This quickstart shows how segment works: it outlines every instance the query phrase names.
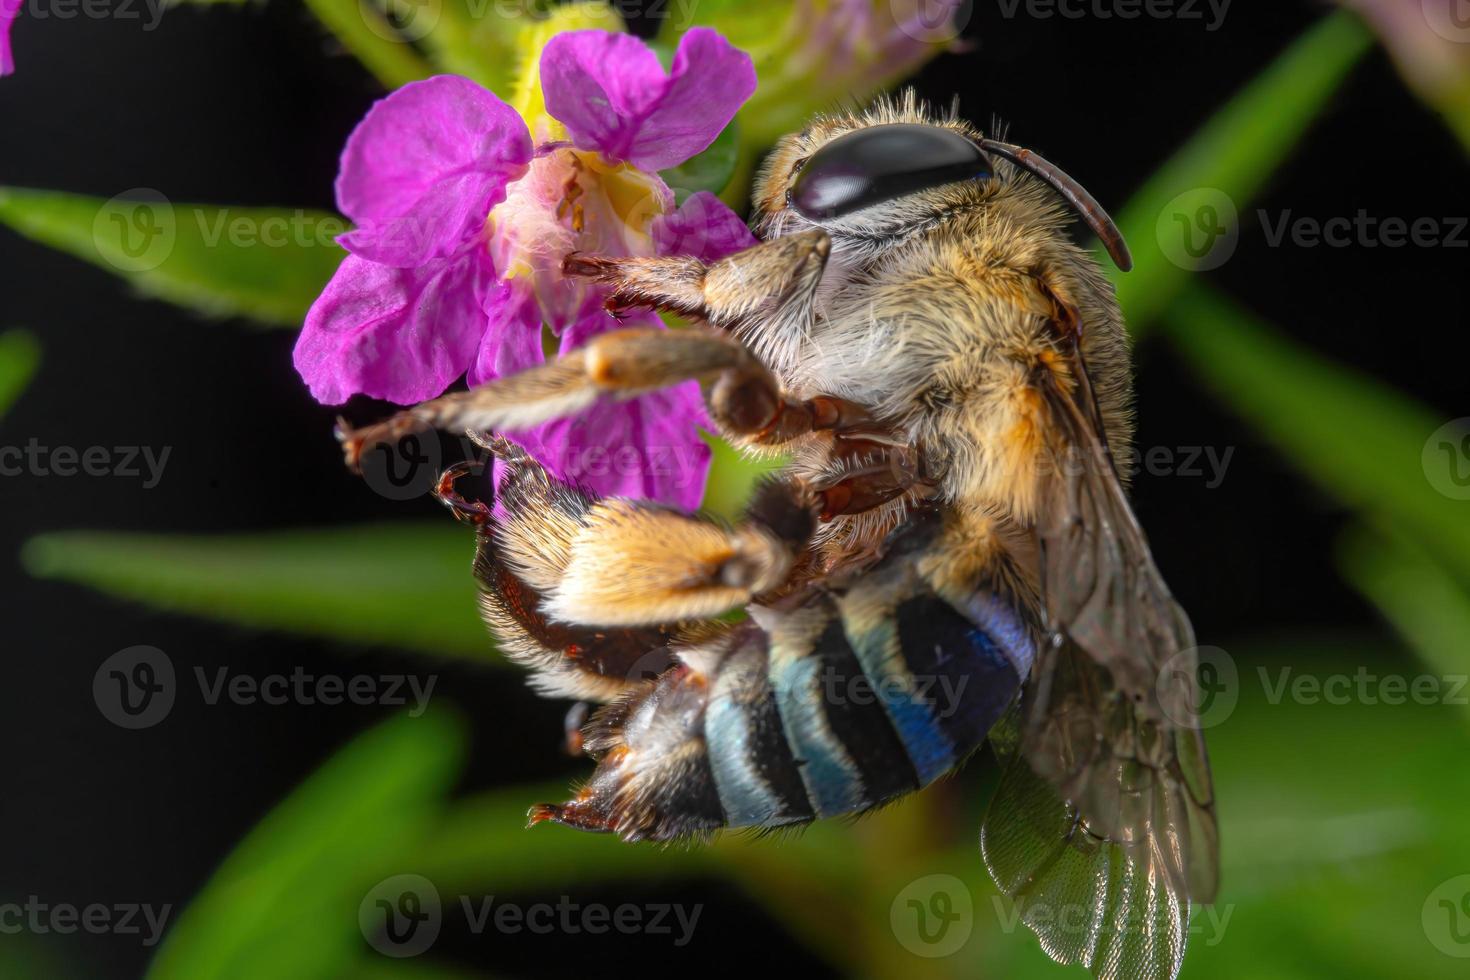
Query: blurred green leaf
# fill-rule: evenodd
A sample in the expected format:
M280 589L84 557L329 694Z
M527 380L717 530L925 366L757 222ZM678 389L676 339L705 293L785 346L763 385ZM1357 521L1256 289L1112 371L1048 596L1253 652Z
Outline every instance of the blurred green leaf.
M177 536L84 531L53 532L32 538L23 548L22 561L33 575L87 585L100 591L167 610L193 614L254 627L287 630L356 643L385 644L492 665L502 663L475 611L476 586L470 569L475 547L471 533L449 523L411 523L239 535Z
M1464 570L1470 572L1470 521L1466 502L1445 496L1432 485L1423 460L1426 441L1447 420L1371 377L1336 364L1297 344L1212 290L1198 284L1180 296L1161 323L1198 374L1239 414L1247 419L1283 451L1284 456L1328 493L1374 521L1387 521Z
M706 149L677 167L660 172L660 176L675 193L677 202L681 204L691 194L701 191L720 193L730 182L735 172L739 156L739 122L733 120Z
M29 238L86 261L123 278L144 294L210 315L240 315L278 326L299 327L307 311L346 254L331 239L349 227L340 217L317 211L173 204L154 191L135 198L110 200L62 192L0 187L0 222Z
M1371 36L1355 17L1336 12L1311 29L1206 123L1180 150L1153 175L1118 214L1118 223L1135 255L1135 271L1120 274L1103 254L1100 260L1111 273L1131 329L1137 333L1152 325L1194 275L1177 254L1172 260L1163 247L1181 234L1174 222L1176 209L1189 222L1197 218L1197 208L1214 205L1216 191L1224 194L1231 208L1240 208L1253 198L1302 138L1311 122L1323 109L1348 72L1371 46Z
M1348 582L1373 603L1429 666L1444 676L1470 674L1470 594L1429 552L1398 535L1378 533L1361 526L1344 535L1338 547L1338 562Z
M40 359L40 348L34 336L27 331L16 329L0 334L0 416L4 415L20 395L34 374Z
M412 865L442 889L465 891L490 888L498 892L563 890L615 880L717 877L735 882L775 913L806 944L835 963L854 965L857 951L848 937L859 923L853 900L864 871L851 825L835 821L820 823L789 839L726 834L709 846L673 848L626 844L609 835L593 835L553 825L526 828L526 811L534 803L567 798L568 788L562 783L502 790L460 801L411 858ZM873 830L894 820L894 811L917 804L913 798L872 818Z
M521 32L537 20L543 4L534 0L517 0L513 3L491 0L441 0L436 23L423 37L422 42L430 59L438 70L471 78L506 99L510 98L514 79L519 69L519 37Z
M395 28L379 5L372 0L306 0L306 5L317 18L368 71L372 73L385 88L391 91L413 81L429 77L435 73L433 67L421 57L408 41L434 27L430 19L439 8L433 4L412 8L406 16L402 33Z
M252 977L292 980L349 975L346 969L366 948L358 927L358 905L384 868L432 823L457 771L462 753L460 725L436 710L416 719L400 716L359 737L316 772L261 821L233 851L168 934L148 974L150 980L201 980Z
M702 506L705 511L731 521L741 515L758 481L763 477L780 469L787 461L784 456L764 459L747 458L719 437L706 434L702 436L712 451L711 467Z

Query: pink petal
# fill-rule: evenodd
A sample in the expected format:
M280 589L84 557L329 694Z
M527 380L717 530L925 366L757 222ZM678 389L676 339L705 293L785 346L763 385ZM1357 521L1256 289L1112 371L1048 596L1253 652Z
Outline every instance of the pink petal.
M491 290L484 304L487 324L475 362L469 370L467 381L472 387L528 368L543 362L545 358L542 346L542 316L534 293L528 285L518 281L511 283L501 283Z
M523 447L560 479L581 485L597 495L650 499L691 510L698 508L703 497L711 453L690 419L702 416L702 402L697 383L690 382L624 402L608 402L566 419L560 419L531 429L505 434Z
M672 214L658 216L653 223L652 232L658 255L692 255L706 262L713 262L758 244L758 240L740 217L711 192L701 191L692 195Z
M599 496L621 496L650 499L691 510L698 507L703 497L711 455L709 447L699 436L700 428L711 429L697 382L689 382L623 402L609 399L576 416L560 419L526 430L506 433L558 478L582 485ZM662 326L661 320L652 315L619 322L601 309L601 297L595 297L584 306L582 316L562 333L561 354L582 346L588 339L607 330L635 326Z
M12 24L20 12L23 5L24 0L0 0L0 76L11 74L15 69L10 40L10 32Z
M657 171L676 166L708 147L756 89L756 76L750 57L709 28L693 28L682 37L669 73L665 74L654 52L643 42L629 35L590 30L555 35L542 51L541 78L547 111L564 124L578 148L597 150L612 160L625 160L646 171Z
M470 249L450 258L434 259L415 269L400 269L349 255L311 308L294 352L294 364L319 403L338 404L359 393L407 405L439 395L466 370L475 358L487 321L483 300L494 288L494 272L483 249Z
M504 198L506 184L522 174L533 153L529 132L518 114L495 95L470 80L454 76L439 76L406 85L375 104L350 136L343 154L336 189L339 206L360 228L342 237L341 242L356 255L389 265L407 267L450 254L481 230L491 208Z

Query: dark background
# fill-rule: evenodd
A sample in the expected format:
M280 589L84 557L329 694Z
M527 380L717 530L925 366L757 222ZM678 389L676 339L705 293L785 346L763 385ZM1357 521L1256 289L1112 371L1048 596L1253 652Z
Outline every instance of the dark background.
M8 749L0 816L0 899L183 905L258 817L350 736L386 714L387 709L213 706L183 697L165 724L140 732L120 731L99 714L90 695L93 672L109 653L139 643L166 649L181 673L227 665L255 672L438 672L436 696L459 704L473 723L476 749L463 788L581 775L586 770L557 751L563 705L537 699L507 675L424 661L389 649L356 654L322 643L159 614L68 585L30 580L14 556L29 535L73 527L170 532L238 531L437 515L432 502L386 502L342 471L331 436L332 411L314 404L290 367L291 332L200 320L162 303L133 300L116 277L0 230L0 326L29 326L44 345L41 372L0 425L0 444L173 446L164 480L153 490L120 478L0 478L0 598L4 611L0 723ZM171 10L154 32L141 21L21 18L14 31L20 74L0 81L0 183L111 195L151 187L175 201L330 208L338 149L379 90L293 0L272 0L263 7ZM1011 138L1058 160L1105 203L1117 207L1198 124L1326 10L1299 0L1234 5L1217 33L1201 22L1004 19L995 0L978 0L967 34L975 49L939 59L916 79L921 94L945 103L956 92L968 119L1008 121ZM1225 483L1140 477L1134 495L1162 567L1206 643L1239 636L1383 631L1373 612L1340 582L1329 561L1341 513L1198 387L1163 344L1140 350L1140 445L1236 447ZM1310 346L1407 391L1449 419L1464 413L1466 252L1449 249L1268 249L1253 217L1245 218L1239 252L1212 280ZM1374 52L1255 206L1307 216L1442 217L1470 212L1462 150L1403 87L1386 55ZM773 963L819 975L825 970L726 886L712 883L683 898L711 905L692 944L679 950L643 937L559 939L554 962L530 941L500 938L493 953L448 938L449 955L509 975L570 975L648 952L645 967L716 974ZM150 952L125 936L49 937L78 976L137 977ZM679 900L667 890L600 895L603 902Z

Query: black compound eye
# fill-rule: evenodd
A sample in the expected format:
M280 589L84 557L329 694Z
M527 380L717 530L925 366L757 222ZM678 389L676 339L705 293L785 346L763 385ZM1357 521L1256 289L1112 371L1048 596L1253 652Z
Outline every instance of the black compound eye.
M993 174L991 162L976 144L959 133L936 126L912 124L890 124L861 129L831 140L807 161L790 190L787 200L802 215L812 221L837 218L882 202L957 181L988 178Z

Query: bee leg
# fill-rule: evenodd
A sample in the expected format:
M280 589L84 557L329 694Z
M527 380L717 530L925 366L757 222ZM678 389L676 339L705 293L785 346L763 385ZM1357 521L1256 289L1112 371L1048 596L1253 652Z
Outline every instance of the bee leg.
M613 288L609 306L615 309L644 306L706 320L721 329L732 329L754 320L791 319L798 327L810 320L816 287L820 283L830 251L830 240L825 231L817 229L764 242L710 265L689 257L609 258L572 254L562 264L566 274L592 279Z
M918 453L909 446L879 446L862 454L851 468L847 468L829 478L812 481L811 488L819 498L821 509L820 520L827 521L839 516L853 515L878 508L909 493L925 497L933 495L937 485L925 477L921 470Z
M591 706L587 701L578 701L568 711L564 720L565 743L564 748L567 755L578 758L584 754L584 739L582 730L588 719Z
M480 464L473 460L466 460L454 464L444 470L432 492L435 498L449 510L461 522L477 527L487 524L491 519L491 510L484 502L468 500L455 490L455 483L462 477L475 474L482 469Z
M423 403L376 424L352 430L339 423L338 433L347 465L355 471L362 453L375 444L394 441L421 427L480 432L497 429L522 429L584 410L604 397L627 398L693 379L710 384L709 404L712 416L722 429L743 441L774 445L820 429L845 431L871 425L860 406L832 397L796 401L784 394L775 378L751 353L734 340L703 329L628 328L595 336L587 345L551 363L496 380L466 392L451 394Z
M635 627L715 618L785 584L815 530L816 501L796 483L772 481L759 488L743 520L733 527L644 502L620 499L598 500L586 514L566 549L566 562L560 577L545 590L540 610L552 621L594 627Z

